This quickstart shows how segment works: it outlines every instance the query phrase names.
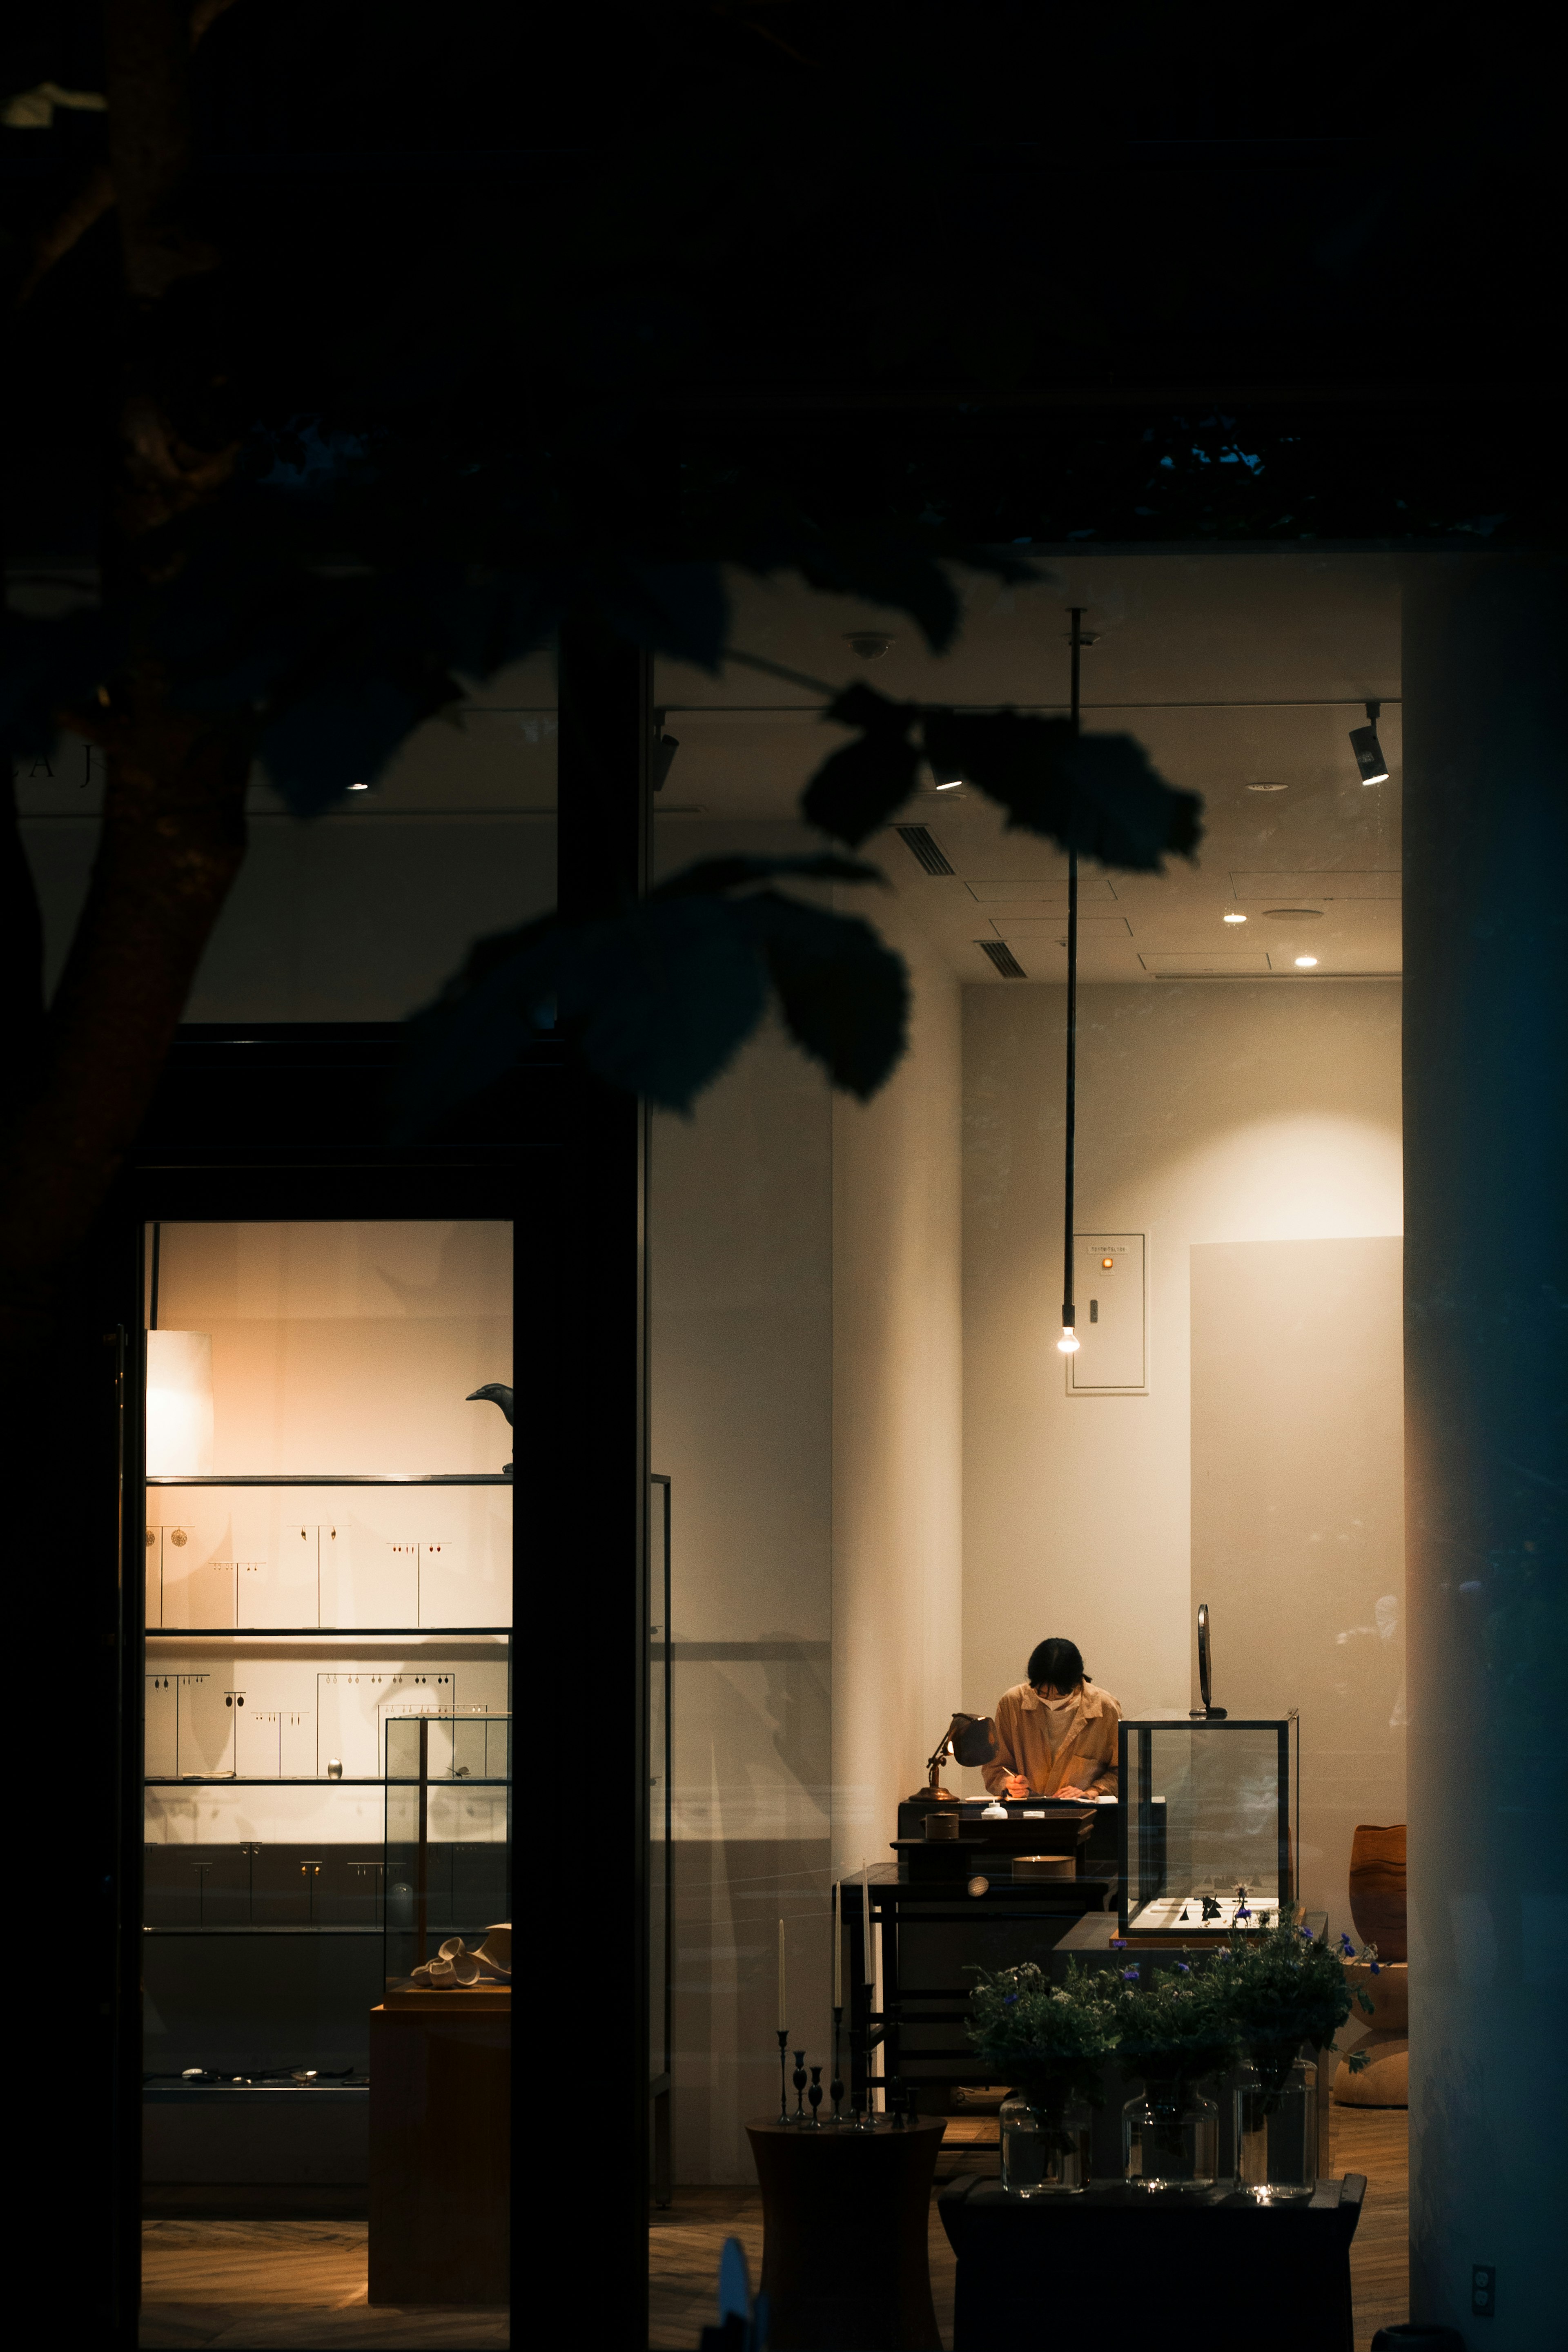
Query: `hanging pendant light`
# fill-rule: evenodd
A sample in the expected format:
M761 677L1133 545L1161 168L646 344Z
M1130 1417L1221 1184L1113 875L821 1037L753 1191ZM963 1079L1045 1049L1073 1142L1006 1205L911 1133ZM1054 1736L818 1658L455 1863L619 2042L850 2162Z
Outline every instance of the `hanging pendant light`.
M1081 1345L1076 1333L1073 1292L1077 971L1078 949L1078 860L1074 808L1070 808L1069 829L1068 978L1066 1050L1066 1094L1062 1328L1057 1349L1070 1358ZM1081 719L1081 649L1086 640L1080 626L1083 608L1071 608L1071 727L1076 739Z

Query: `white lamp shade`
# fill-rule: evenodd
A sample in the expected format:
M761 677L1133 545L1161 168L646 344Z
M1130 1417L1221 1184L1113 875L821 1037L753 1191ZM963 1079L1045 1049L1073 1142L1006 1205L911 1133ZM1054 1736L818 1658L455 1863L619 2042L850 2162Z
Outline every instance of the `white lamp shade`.
M157 1329L147 1332L146 1466L149 1475L210 1475L214 1467L214 1402L211 1335L191 1331Z

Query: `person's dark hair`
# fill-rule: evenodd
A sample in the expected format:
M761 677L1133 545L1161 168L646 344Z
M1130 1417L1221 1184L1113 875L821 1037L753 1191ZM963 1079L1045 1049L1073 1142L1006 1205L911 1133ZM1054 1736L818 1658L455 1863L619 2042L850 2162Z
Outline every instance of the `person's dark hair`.
M1075 1643L1064 1638L1053 1637L1039 1643L1028 1660L1027 1679L1031 1687L1048 1686L1064 1694L1073 1691L1086 1677L1082 1654Z

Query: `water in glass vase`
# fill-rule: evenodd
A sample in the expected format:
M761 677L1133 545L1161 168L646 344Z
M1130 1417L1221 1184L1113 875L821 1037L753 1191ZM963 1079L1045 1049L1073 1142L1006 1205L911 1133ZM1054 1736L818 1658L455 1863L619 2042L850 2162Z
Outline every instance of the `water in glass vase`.
M1090 2116L1088 2106L1079 2099L1033 2101L1017 2093L1003 2103L998 2116L1002 2184L1007 2192L1022 2198L1082 2191L1090 2178Z
M1147 2083L1143 2093L1127 2102L1123 2111L1124 2174L1128 2185L1148 2190L1207 2189L1213 2186L1218 2174L1218 2114L1217 2105L1185 2084Z
M1317 2166L1317 2068L1314 2061L1294 2058L1285 2063L1254 2064L1242 2071L1234 2095L1239 2185L1259 2202L1311 2195L1315 2183Z

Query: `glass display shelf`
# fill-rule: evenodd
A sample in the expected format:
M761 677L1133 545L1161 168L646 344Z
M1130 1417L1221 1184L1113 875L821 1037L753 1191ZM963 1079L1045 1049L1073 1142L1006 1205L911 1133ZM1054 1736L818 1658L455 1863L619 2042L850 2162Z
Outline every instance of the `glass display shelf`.
M149 1488L312 1487L406 1486L511 1486L514 1482L502 1473L379 1473L340 1474L309 1472L290 1474L193 1473L148 1474L144 1482Z
M380 1922L371 1925L330 1923L271 1924L258 1923L190 1925L143 1924L142 1932L145 1937L382 1937L385 1931Z

